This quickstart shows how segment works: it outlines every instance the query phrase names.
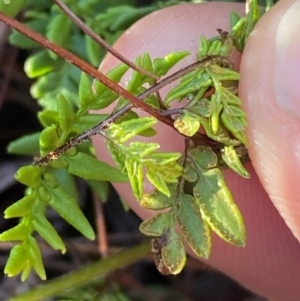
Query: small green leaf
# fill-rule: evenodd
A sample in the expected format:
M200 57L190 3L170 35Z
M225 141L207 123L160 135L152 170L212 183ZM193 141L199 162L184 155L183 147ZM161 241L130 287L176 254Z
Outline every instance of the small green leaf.
M22 282L26 281L29 276L32 269L32 265L31 261L28 260L22 272L21 279Z
M133 120L134 119L138 119L139 117L139 115L135 112L131 110L130 110L123 115L118 118L115 122L116 124L120 124L125 121ZM120 109L124 107L129 102L126 99L122 98L120 98L117 105L114 110L113 112L115 113L116 112Z
M46 275L42 259L40 249L34 237L30 236L29 236L27 245L31 264L36 272L42 280L46 280ZM29 274L27 273L23 276L27 276ZM22 281L25 281L27 279L22 279Z
M149 53L147 52L145 52L141 57L142 61L141 59L141 65L144 69L148 71L153 72L153 66L151 58Z
M43 182L50 188L55 188L59 186L60 184L54 174L52 173L46 172L48 173L44 173L43 178Z
M163 178L165 182L170 183L176 183L178 182L178 178L182 175L183 169L183 167L176 162L175 162L168 163L170 164L159 166L153 167L153 169L157 170L158 174L159 172Z
M200 60L206 57L207 56L210 44L209 39L208 41L204 35L201 35L200 40L199 47L197 55L197 58Z
M211 114L211 105L210 101L206 98L205 98L198 100L197 98L196 101L192 101L190 104L185 107L185 111L189 111L195 114L199 115L203 117L209 117Z
M13 141L8 145L7 152L12 154L25 155L33 155L39 152L39 139L40 133L35 133L33 134L26 135Z
M125 169L125 163L126 157L117 145L113 142L109 140L106 140L106 145L114 161L120 170L124 173Z
M39 104L48 110L56 110L57 105L55 99L57 99L57 95L62 93L74 106L78 104L78 83L79 71L75 67L71 65L63 62L61 67L41 77L32 85L31 89L31 93L33 97L39 99Z
M11 17L14 17L22 10L26 3L26 0L1 0L0 3L0 11Z
M49 166L53 167L55 169L66 168L68 164L66 158L65 160L65 156L61 156L54 160L49 163Z
M26 74L29 78L34 78L42 76L53 70L58 66L61 61L60 59L56 60L55 60L49 56L49 52L45 50L43 50L30 56L26 59L24 66L24 70Z
M161 152L156 152L148 155L146 159L140 160L144 163L148 165L147 163L151 163L151 166L159 166L161 167L166 165L171 164L175 162L181 157L181 153L171 152L165 152L167 153ZM182 169L178 166L177 165L177 169L181 170Z
M137 71L133 70L131 78L127 86L127 90L134 94L139 93L140 91L140 87L144 85L146 83L153 86L154 80L153 78L146 75L142 74ZM140 67L150 72L153 72L153 68L152 61L148 52L146 52L142 55L137 57L135 61L135 64Z
M11 44L23 49L37 48L38 44L17 31L13 31L9 38L9 41ZM23 23L24 25L25 26L31 28L31 30L35 31L35 32L43 34L44 33L46 29L47 23L44 18L39 18L41 19L38 19ZM12 6L14 6L14 0L11 0ZM1 0L0 3L4 1L2 0Z
M245 178L250 178L250 174L248 172L244 167L240 160L240 159L233 146L224 146L224 147L221 152L222 159L223 159L228 166L229 167L240 175Z
M221 127L218 128L218 131L215 135L212 130L209 121L204 118L200 118L201 120L201 124L204 128L207 136L213 140L224 144L226 145L230 145L237 146L241 144L241 143L239 140L232 138L228 131L225 128Z
M87 107L94 98L94 95L92 91L91 82L88 76L83 72L82 71L79 86L79 100L80 104L83 108Z
M128 157L125 161L125 166L127 173L131 186L133 193L137 200L141 199L143 195L143 166L136 160L129 158Z
M234 80L238 80L240 79L240 75L238 72L231 69L221 67L218 65L209 65L207 68L207 69L214 77L217 81L222 82L220 81Z
M191 195L183 194L180 197L180 206L177 212L176 218L181 230L185 237L189 245L196 255L202 257L206 259L209 257L211 246L211 239L209 227L207 225L203 220L199 208L196 206L194 198Z
M197 133L201 125L199 119L196 115L185 110L184 109L184 113L180 115L176 118L174 122L174 126L180 133L185 135L186 136L191 137Z
M62 240L59 235L55 229L43 214L39 213L41 214L35 214L33 220L32 219L32 224L34 228L39 234L40 236L44 238L47 243L54 249L57 250L61 250L63 254L64 253L66 252L66 248Z
M221 114L221 119L223 123L226 127L233 135L236 138L246 146L247 146L247 140L245 126L246 126L246 122L244 117L236 117L233 112L229 106L225 106Z
M153 107L153 108L160 109L161 107L160 101L157 95L153 94L152 94L147 97L143 99L143 102Z
M185 180L192 183L197 181L198 179L198 175L196 171L195 165L193 163L190 156L188 156L186 160L182 176ZM183 164L183 159L184 158L180 159L180 163Z
M77 179L67 171L67 168L63 168L61 167L57 169L50 169L51 173L51 174L59 184L61 186L65 189L67 193L71 195L74 199L78 201L79 200L79 196ZM47 183L49 186L49 180L50 180L47 176ZM55 184L55 181L53 181L52 184ZM58 187L53 185L52 185L52 187ZM56 159L52 162L57 161ZM67 166L67 161L66 164Z
M210 116L210 122L213 133L215 134L218 132L219 128L219 115L223 108L223 106L220 100L220 97L217 97L216 93L211 96L211 108L212 112Z
M156 135L157 133L153 128L149 128L139 133L139 136L146 137L152 137Z
M229 90L228 88L224 87L220 87L221 98L222 102L224 102L229 105L233 105L240 106L242 105L242 103L241 99Z
M139 229L143 234L148 235L146 236L158 237L162 236L166 230L170 228L174 223L173 216L167 213L158 213L158 214L149 218L141 223Z
M272 0L266 0L266 3L265 12L269 11L273 6L274 5L274 1Z
M167 55L163 58L158 58L154 59L153 64L154 68L153 69L154 73L158 76L161 76L166 75L169 70L180 61L187 56L190 55L190 52L186 51L180 51L182 52L177 52L171 53Z
M222 43L222 45L220 50L219 53L220 56L228 57L230 54L232 50L233 46L233 38L229 35L228 34L226 38Z
M45 155L51 151L59 146L60 139L59 139L57 131L57 126L53 124L53 125L50 126L46 128L41 132L39 140L41 155Z
M234 11L233 10L230 14L230 24L231 28L233 28L241 18L241 16Z
M167 196L170 197L170 191L161 173L157 172L157 170L149 168L147 170L146 178L147 177L151 184L161 192Z
M241 118L241 122L246 126L246 118L245 120L246 115L245 111L241 108L237 106L234 105L230 105L229 108L231 109L227 110L231 112L229 114L232 116L239 117Z
M70 104L65 97L61 94L59 94L57 98L57 109L58 113L59 121L60 128L64 131L66 131L70 129L75 119L75 114Z
M237 246L245 246L246 235L244 223L240 212L237 206L234 202L231 194L224 180L222 172L219 169L215 168L207 171L201 171L198 181L194 188L194 194L195 200L200 209L204 221L208 223L212 230L224 240Z
M176 189L176 186L173 190L170 186L171 196L169 197L155 189L152 193L148 194L144 194L140 202L140 205L145 208L153 210L159 210L171 207L174 202L174 198L173 196Z
M28 230L26 226L22 223L21 223L16 226L0 234L0 241L22 241L25 239L28 232Z
M72 128L74 130L78 133L81 133L89 129L98 124L104 120L109 117L109 114L87 114L89 115L85 115L81 116L79 120L78 119L77 117L76 122L77 123L73 123Z
M192 149L189 153L190 157L191 155L191 160L197 165L204 169L209 169L214 167L217 165L218 161L217 155L208 147L199 147Z
M102 109L108 106L117 99L120 98L118 94L112 91L103 84L97 81L95 83L95 87L96 93L93 100L89 105L89 109L97 110ZM108 78L117 83L120 81L129 68L128 66L122 63L113 69L109 71L106 75Z
M141 118L125 121L119 124L112 124L106 131L108 137L116 142L121 144L125 142L134 137L143 131L151 127L155 124L157 123L157 119L153 117L139 117Z
M12 277L18 275L25 267L27 263L28 265L28 253L26 248L24 244L23 243L19 245L16 245L11 249L10 254L8 260L4 269L4 273L9 277Z
M164 264L168 269L170 273L171 274L175 275L181 272L185 265L186 261L186 254L184 245L182 240L178 234L176 232L174 228L171 228L169 234L167 245L163 247L161 251L162 259Z
M234 45L239 51L243 51L245 45L244 38L244 31L246 22L246 18L244 17L243 17L234 25L230 33L230 34L233 38Z
M82 152L78 152L73 156L65 156L68 163L68 171L72 174L88 180L108 181L113 182L125 182L129 179L119 170L101 161Z
M4 212L5 218L21 217L24 216L31 214L31 208L35 200L35 198L33 194L31 194L24 196L24 197L7 208Z
M16 180L17 180L23 184L32 188L35 188L39 186L41 182L40 181L40 177L42 173L42 169L40 167L36 166L23 166L16 172L15 176Z
M160 145L157 143L148 143L137 141L133 142L131 142L128 148L128 152L129 150L131 154L135 156L140 156L138 157L143 158L152 153L159 148L160 148Z
M42 185L37 188L38 193L38 197L40 201L47 203L50 201L51 197L51 195L45 187L45 186Z
M123 63L122 63L117 66L109 71L106 75L108 78L117 83L120 82L120 81L124 75L129 69L129 66ZM100 82L98 86L96 83L96 91L99 92ZM103 87L105 87L104 85Z
M47 28L47 32L46 36L50 41L62 46L66 46L71 36L70 34L72 25L72 21L64 14L59 13L53 18L51 20Z
M244 29L244 42L246 45L247 40L255 25L257 23L261 16L262 15L260 11L259 5L257 0L250 0L249 3L249 11L246 17L247 20Z
M212 81L209 74L207 74L203 68L201 68L191 72L182 78L179 85L170 90L165 99L164 103L167 104L171 103L173 100L178 99L179 101L183 99L187 95L194 92L197 92L202 89L203 90L202 94L212 83Z
M254 27L262 15L259 8L258 1L254 0L250 0L248 4L249 6L249 10L246 16L238 20L238 16L239 17L236 13L233 17L231 22L232 26L232 31L231 29L230 35L233 37L234 43L236 47L239 51L243 51L244 48L248 38Z
M210 45L208 52L208 55L219 55L222 45L222 42L220 40L216 39L217 40L213 40Z
M74 198L73 198L61 187L57 187L48 191L54 195L49 203L52 208L57 211L59 215L80 232L89 239L94 240L95 236L94 232L88 221L77 204Z
M43 126L44 127L48 127L52 125L53 124L58 124L59 122L58 112L53 110L44 110L40 112L38 112L38 118L40 122Z
M91 38L87 35L84 36L85 40L85 43L87 55L89 61L93 66L98 67L101 60L104 56L105 54L105 50L101 48L97 42L96 42ZM90 27L88 23L87 25ZM95 31L95 27L93 30Z

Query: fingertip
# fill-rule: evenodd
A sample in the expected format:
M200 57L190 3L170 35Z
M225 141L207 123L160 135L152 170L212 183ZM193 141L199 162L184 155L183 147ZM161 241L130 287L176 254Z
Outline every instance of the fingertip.
M290 47L285 44L278 44L278 33L282 19L290 8L299 1L291 0L285 0L277 3L259 22L249 37L242 59L240 72L241 76L239 93L245 104L248 120L249 153L255 169L264 187L283 218L296 237L300 240L300 184L300 157L299 153L300 121L286 111L282 110L276 99L280 90L279 97L282 97L282 86L285 81L295 80L292 74L278 69L278 54L283 48ZM291 56L283 58L290 61L290 65L298 63ZM298 101L300 96L299 88L297 89ZM290 23L291 31L295 23ZM286 90L286 95L291 91ZM279 76L282 82L278 81Z

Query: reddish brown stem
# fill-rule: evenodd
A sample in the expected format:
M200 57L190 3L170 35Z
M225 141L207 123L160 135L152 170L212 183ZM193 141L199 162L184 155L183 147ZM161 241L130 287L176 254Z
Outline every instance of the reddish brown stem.
M101 134L103 136L103 130L107 128L110 124L114 122L132 108L132 104L129 103L103 121L86 131L72 138L67 142L61 146L50 152L46 156L39 158L35 158L33 164L41 166L42 165L47 165L50 161L55 160L67 151L78 144L84 142L88 140L93 136ZM222 57L215 56L211 56L199 61L198 61L182 69L163 79L143 92L136 97L141 100L158 91L163 87L175 80L183 76L188 73L197 68L206 66L207 64L222 63L228 63L226 58ZM219 148L221 144L208 138L205 134L197 133L191 138L197 145L206 145L210 146L214 148ZM171 126L173 127L173 119L166 115L165 111L160 111L159 116L164 118L169 121Z
M98 240L98 251L102 258L106 258L108 255L108 247L107 236L105 220L103 209L102 200L98 197L96 193L94 191L93 195L93 199L96 217L97 238Z
M104 121L87 131L73 138L65 144L53 151L43 158L36 158L33 164L42 165L48 164L49 161L54 160L71 148L81 142L85 141L94 135L101 134L101 130L103 130L123 114L132 108L137 107L142 109L150 115L154 117L159 121L165 123L173 128L173 119L165 115L165 112L154 108L142 101L144 99L151 94L157 92L163 87L186 74L199 67L204 67L208 64L224 63L226 66L229 62L227 58L216 56L211 56L190 65L176 72L170 76L160 81L136 97L116 83L112 81L99 71L84 61L65 49L51 42L39 34L33 31L17 21L0 12L0 20L31 39L45 48L50 50L67 61L102 83L114 92L128 100L130 103ZM203 145L209 145L215 148L219 148L220 144L210 139L205 135L198 133L193 137L191 138L196 144Z
M94 68L83 60L79 58L75 55L56 44L53 43L46 39L41 35L33 31L19 22L15 20L0 12L0 20L14 29L28 37L37 43L50 50L78 68L100 82L119 95L123 97L129 101L134 106L142 109L160 121L170 126L174 125L173 124L172 120L161 115L160 115L158 111L140 100L125 89L108 78L102 73Z

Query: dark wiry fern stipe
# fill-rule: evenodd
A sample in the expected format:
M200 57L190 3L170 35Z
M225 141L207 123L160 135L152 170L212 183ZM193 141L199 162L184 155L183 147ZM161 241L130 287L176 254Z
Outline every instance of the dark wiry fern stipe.
M102 131L108 127L112 123L129 111L133 106L131 103L126 105L121 109L116 112L109 117L92 128L72 138L66 143L51 152L45 156L41 158L35 158L33 164L40 166L47 165L50 161L55 160L66 152L73 147L79 144L87 141L93 136L98 135L102 135ZM228 58L219 56L209 56L201 60L191 64L184 68L163 79L136 97L141 101L150 95L158 91L165 86L194 70L201 67L205 67L211 64L216 64L233 69L233 65ZM220 144L210 139L204 134L198 133L193 139L197 145L208 145L217 148L221 148ZM170 117L169 118L165 112L163 113L158 110L157 109L157 113L160 114L161 118L165 123L170 124L173 128L173 122ZM166 122L167 119L171 122Z

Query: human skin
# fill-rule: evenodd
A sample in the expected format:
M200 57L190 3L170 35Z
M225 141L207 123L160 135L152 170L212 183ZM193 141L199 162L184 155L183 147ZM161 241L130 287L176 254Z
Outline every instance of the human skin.
M247 168L251 175L251 180L246 180L230 171L224 171L226 181L243 215L247 231L247 243L245 248L238 248L224 242L214 234L211 254L207 262L236 280L251 290L274 301L300 301L300 295L300 220L299 216L300 200L300 158L299 154L300 122L300 91L296 89L300 78L300 0L282 0L264 16L255 28L249 39L242 57L240 69L241 76L239 94L243 101L248 117L247 135L249 140L249 153L253 164L247 164ZM229 30L229 14L233 9L242 15L245 5L229 3L201 3L176 6L153 13L135 24L117 41L113 47L131 60L147 50L153 58L163 56L174 51L187 50L196 53L200 35L203 34L207 37L215 36L217 28ZM158 135L153 140L141 138L145 141L158 141L164 151L183 151L183 139L169 127L161 124L157 127ZM115 183L115 187L133 210L144 220L154 213L141 208L133 197L129 185ZM94 137L94 143L99 159L112 163L102 138ZM101 67L102 72L106 72L118 64L117 60L108 54ZM196 57L192 55L181 63L177 69L194 61ZM231 59L239 66L240 55L234 52ZM151 189L149 183L145 182L145 190ZM165 88L161 94L167 93Z

